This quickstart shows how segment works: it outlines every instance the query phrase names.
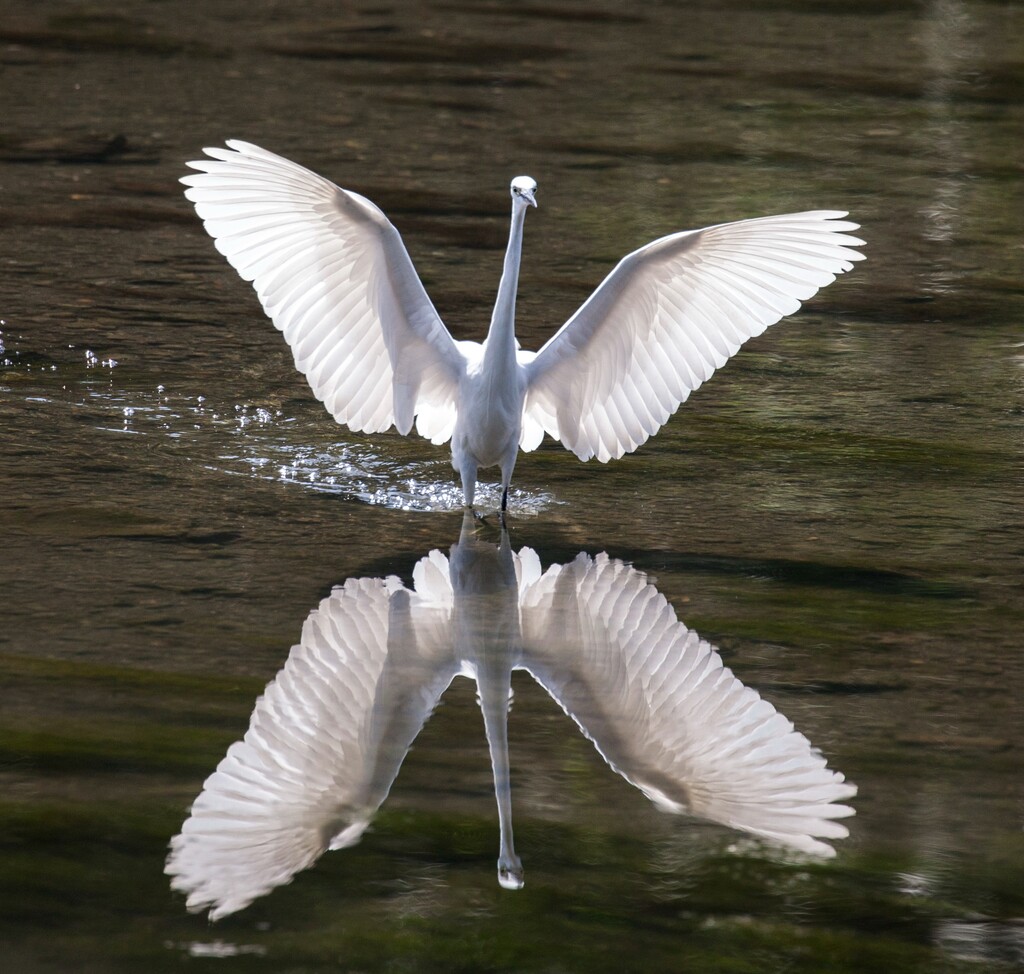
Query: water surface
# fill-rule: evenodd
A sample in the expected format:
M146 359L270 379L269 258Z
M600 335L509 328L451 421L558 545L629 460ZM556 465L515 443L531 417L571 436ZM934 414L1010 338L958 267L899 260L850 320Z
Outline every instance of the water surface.
M24 5L1 18L0 468L3 865L0 915L10 970L178 970L184 962L233 970L1006 971L1024 964L1022 736L1022 298L1020 284L1022 16L1017 4L973 2L856 5L777 3L526 4L275 5L218 1L188 11L162 3ZM582 464L552 443L518 462L510 544L535 550L542 566L606 552L644 574L687 626L714 644L735 676L786 716L859 791L831 861L794 858L724 825L664 814L611 769L542 688L517 672L509 730L513 809L527 886L508 893L493 879L498 827L485 734L472 683L456 680L420 734L365 836L217 925L189 912L163 872L169 842L321 599L348 579L395 576L408 586L418 559L458 540L462 517L447 454L421 441L347 434L315 403L253 296L213 249L175 183L187 160L229 137L251 139L374 199L398 225L434 301L456 337L481 337L502 263L509 176L527 171L540 182L539 210L529 213L518 312L523 346L538 347L622 255L663 232L809 206L848 209L863 227L869 259L741 353L635 455L610 465ZM500 540L493 518L479 529L490 544Z

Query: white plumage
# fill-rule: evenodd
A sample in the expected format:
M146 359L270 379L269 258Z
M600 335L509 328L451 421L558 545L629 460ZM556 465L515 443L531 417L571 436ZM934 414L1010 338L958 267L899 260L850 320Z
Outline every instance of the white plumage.
M642 573L602 553L543 569L530 548L514 553L503 530L500 546L478 541L469 516L449 559L436 549L416 563L411 591L396 578L348 580L311 613L284 667L258 700L245 739L234 744L206 782L171 850L166 869L193 911L209 908L213 919L235 912L308 867L328 848L337 849L357 842L390 789L409 748L448 685L460 674L476 680L491 755L500 824L499 881L508 888L523 885L522 864L514 851L507 729L511 671L525 668L575 721L611 766L664 811L698 815L814 856L835 855L827 841L848 835L838 819L854 813L844 802L856 793L782 714L724 667L718 652L680 622L671 606Z
M501 470L504 508L518 450L533 451L547 432L583 460L607 461L632 451L660 429L681 403L750 338L788 314L864 256L843 211L822 210L739 221L662 237L623 258L592 295L538 352L519 351L513 331L525 211L535 203L536 184L527 176L512 180L512 230L486 342L454 342L426 293L397 230L373 203L286 159L248 143L230 139L227 148L206 148L208 159L188 163L196 172L181 180L218 249L245 280L252 281L264 309L291 346L296 365L335 419L356 431L413 430L439 445L451 439L453 467L460 473L466 506L472 506L478 468L497 465Z

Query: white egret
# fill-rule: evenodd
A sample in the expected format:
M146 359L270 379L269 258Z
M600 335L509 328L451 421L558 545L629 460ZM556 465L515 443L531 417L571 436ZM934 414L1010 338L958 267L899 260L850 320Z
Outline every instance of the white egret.
M284 666L256 704L244 739L233 744L198 796L180 833L172 840L166 870L192 910L210 909L211 920L236 912L313 864L327 850L356 844L390 791L404 758L447 687L460 675L476 681L492 764L500 830L498 880L504 888L521 888L525 873L514 848L507 721L513 670L527 670L587 736L607 763L664 812L686 813L764 838L777 845L824 859L836 854L829 842L849 834L839 820L855 813L845 802L857 792L783 715L733 675L714 648L686 626L642 572L603 553L543 569L538 555L527 546L515 553L504 529L498 545L477 539L469 511L449 558L435 549L416 563L411 590L396 577L348 579L311 612Z
M682 402L749 339L787 315L863 257L844 211L821 210L745 220L664 236L625 256L581 307L537 353L520 350L513 331L525 212L535 204L536 183L526 175L513 179L511 229L490 326L484 343L453 340L425 291L397 230L375 204L280 156L245 142L230 139L226 148L205 148L208 159L187 163L198 172L182 178L187 194L221 252L244 279L252 282L265 311L291 346L296 365L334 418L357 432L416 431L438 445L451 439L452 465L461 477L465 506L472 506L479 467L500 467L503 511L518 451L535 450L547 432L584 461L595 457L602 462L630 453L661 428Z

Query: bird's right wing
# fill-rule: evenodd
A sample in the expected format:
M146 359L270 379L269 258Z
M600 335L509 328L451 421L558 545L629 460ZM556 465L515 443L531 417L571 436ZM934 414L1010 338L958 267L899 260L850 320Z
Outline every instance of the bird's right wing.
M654 434L690 394L736 353L743 343L793 311L864 255L852 248L864 242L846 233L858 225L843 221L843 211L815 211L739 221L665 236L626 256L573 316L535 355L524 360L528 381L523 421L523 449L535 449L546 431L585 461L593 457L603 462L632 451Z
M835 852L823 839L843 838L848 830L834 820L854 813L841 802L856 793L782 714L725 668L717 651L678 619L670 604L640 572L603 554L593 559L582 553L570 564L552 567L521 594L524 648L523 664L578 724L608 763L664 811L689 813L758 835L807 853L831 857Z
M334 418L356 431L380 432L394 425L401 434L409 433L415 416L418 432L438 444L450 438L454 424L457 385L464 366L462 356L426 294L397 230L373 203L284 158L246 142L229 139L227 148L205 148L208 158L187 164L198 172L182 178L187 194L218 249L245 280L252 282L265 311L290 344L297 367Z

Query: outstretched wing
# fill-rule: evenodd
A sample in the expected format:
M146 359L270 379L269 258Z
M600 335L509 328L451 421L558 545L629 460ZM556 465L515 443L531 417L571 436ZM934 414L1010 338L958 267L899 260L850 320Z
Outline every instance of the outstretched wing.
M864 242L847 234L858 225L841 220L842 211L815 211L734 222L663 237L626 256L566 324L526 363L528 386L524 416L524 449L536 448L544 430L585 461L595 456L603 462L634 450L660 428L687 397L735 354L743 343L790 313L865 255L851 248Z
M209 909L214 920L241 909L314 863L324 851L356 844L388 793L409 747L458 669L451 660L451 585L420 583L427 595L410 592L394 579L351 579L323 600L305 621L300 642L255 707L245 738L233 744L195 801L180 833L173 838L166 868L174 888L187 894L190 911Z
M570 565L554 566L521 594L524 641L523 664L578 724L608 763L664 811L691 813L815 855L832 856L835 851L823 840L847 836L846 828L834 820L854 813L843 801L856 793L782 714L724 667L718 652L679 620L668 601L636 570L603 554L593 559L581 553Z
M252 282L265 311L290 344L297 368L305 375L313 391L337 420L357 431L380 432L394 425L402 435L410 431L415 416L418 432L439 444L450 438L455 418L455 396L464 361L425 291L397 230L373 203L288 160L244 141L228 140L228 148L205 148L208 159L187 163L200 172L181 178L217 248L245 280Z

